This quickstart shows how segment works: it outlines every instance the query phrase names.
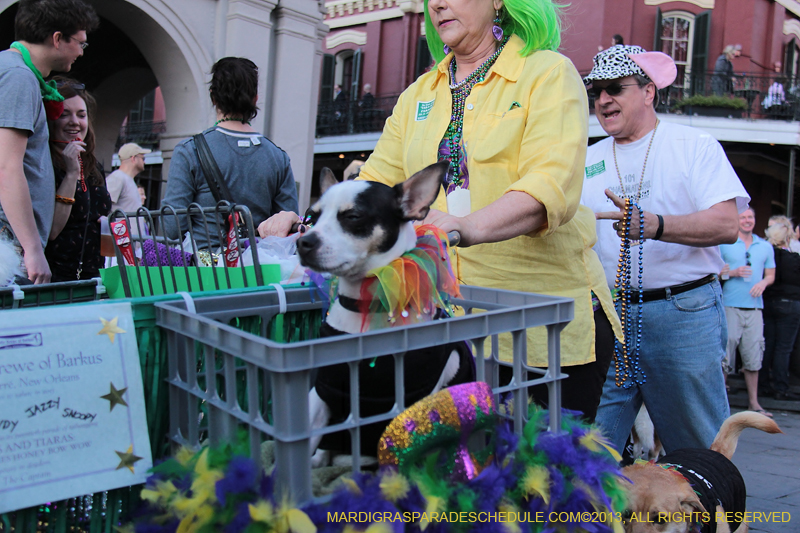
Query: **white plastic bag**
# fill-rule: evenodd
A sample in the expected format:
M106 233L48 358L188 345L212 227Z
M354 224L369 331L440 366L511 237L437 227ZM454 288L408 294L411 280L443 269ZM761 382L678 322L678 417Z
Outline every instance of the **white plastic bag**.
M281 273L281 283L285 284L290 283L298 283L302 281L305 270L299 263L299 258L296 254L296 240L300 234L294 234L286 237L276 237L272 236L261 239L257 242L256 247L260 264L276 264L280 265ZM253 265L253 253L249 248L242 253L242 261L245 266Z

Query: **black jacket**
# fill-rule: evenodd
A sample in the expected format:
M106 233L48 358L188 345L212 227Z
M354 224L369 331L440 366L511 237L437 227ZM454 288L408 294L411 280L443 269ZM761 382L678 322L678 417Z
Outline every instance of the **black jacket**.
M774 246L774 253L776 269L774 283L766 288L763 296L766 304L769 300L778 299L783 299L800 300L800 254L785 250Z

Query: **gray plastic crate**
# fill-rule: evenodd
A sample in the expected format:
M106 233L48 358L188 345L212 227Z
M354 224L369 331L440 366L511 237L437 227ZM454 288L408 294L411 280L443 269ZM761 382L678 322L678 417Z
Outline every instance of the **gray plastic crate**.
M354 469L360 464L360 426L393 418L409 406L403 405L403 354L408 350L470 340L477 363L477 379L492 384L495 396L542 383L549 384L550 428L560 428L561 369L560 364L560 332L574 316L573 299L518 292L461 286L462 298L452 301L466 310L465 316L365 333L283 344L226 325L233 317L260 316L265 324L281 310L281 299L288 313L320 308L308 288L259 292L230 296L215 296L156 304L156 323L167 332L169 357L170 415L170 438L175 444L198 446L206 432L211 445L236 438L237 427L247 426L252 458L260 458L260 445L266 439L274 439L278 490L287 490L296 503L311 499L310 437L348 429L351 434ZM339 362L351 364L351 414L344 423L314 430L310 429L308 393L313 383L311 375ZM395 353L396 406L385 414L364 418L359 417L358 388L358 361ZM526 381L526 329L546 325L548 333L548 371L538 371L542 378ZM513 380L506 386L498 387L498 338L499 333L511 333L513 341ZM527 413L527 394L513 394L513 416L515 431L521 432ZM491 337L491 353L484 353L484 341ZM209 416L200 417L202 402ZM212 370L197 371L201 365Z

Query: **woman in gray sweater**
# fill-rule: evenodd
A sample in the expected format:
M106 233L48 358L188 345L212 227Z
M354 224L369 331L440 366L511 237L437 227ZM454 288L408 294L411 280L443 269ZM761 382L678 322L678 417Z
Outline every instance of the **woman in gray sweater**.
M274 234L285 235L292 224L297 221L297 191L288 155L249 125L256 115L258 68L250 59L227 57L219 60L212 68L212 78L209 91L211 100L217 111L217 122L202 133L235 203L245 205L250 209L255 224L261 237ZM185 208L192 202L204 207L214 207L217 203L201 167L194 138L188 138L175 147L169 170L166 194L163 203L176 209ZM193 215L191 223L198 249L219 247L216 225L209 219L209 236L199 215ZM165 234L172 239L181 238L188 229L188 216L178 217L165 216L163 222Z

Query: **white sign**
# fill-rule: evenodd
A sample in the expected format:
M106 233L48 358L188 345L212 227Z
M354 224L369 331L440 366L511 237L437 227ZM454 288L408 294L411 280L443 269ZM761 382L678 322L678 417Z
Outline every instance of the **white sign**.
M115 303L42 308L30 310L0 311L0 513L105 490L143 483L152 464L146 419L141 372L130 303Z

